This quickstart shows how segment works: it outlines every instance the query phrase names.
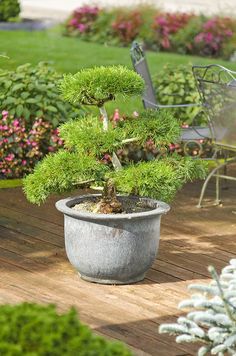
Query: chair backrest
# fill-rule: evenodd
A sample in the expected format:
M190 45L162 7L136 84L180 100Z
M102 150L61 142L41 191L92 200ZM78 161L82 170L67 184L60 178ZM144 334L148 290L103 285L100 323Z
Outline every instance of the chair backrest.
M137 42L133 42L131 49L131 58L133 65L135 71L142 76L146 84L144 93L142 98L143 104L145 109L152 108L157 108L157 102L156 97L151 78L144 52L142 48Z
M236 148L236 73L219 65L210 65L206 66L193 66L193 72L204 107L208 115L210 128L212 132L212 136L214 143L222 147L235 150Z

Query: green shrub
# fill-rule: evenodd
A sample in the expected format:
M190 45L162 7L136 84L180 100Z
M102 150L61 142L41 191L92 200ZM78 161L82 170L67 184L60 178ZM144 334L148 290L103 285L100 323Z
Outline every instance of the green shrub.
M190 104L200 104L200 99L198 91L196 87L195 80L190 66L181 65L177 67L166 65L161 72L160 72L153 78L153 82L155 90L157 94L157 99L160 104L167 105ZM201 107L190 107L184 108L172 109L175 116L182 124L189 124L200 125L206 123L206 117L203 112Z
M65 24L64 33L70 36L77 36L82 39L112 45L122 45L129 46L134 39L138 40L144 44L145 48L181 53L187 53L207 56L222 57L229 60L234 52L235 46L236 20L232 18L224 17L207 17L201 14L185 13L178 12L174 13L163 12L156 8L148 5L142 5L128 8L117 7L109 10L92 6L83 6L75 10Z
M121 94L126 97L137 94L141 94L144 88L144 83L142 79L137 73L121 66L116 67L101 67L83 70L73 76L71 75L65 77L61 85L61 90L65 99L73 103L79 102L84 104L95 105L100 108L103 119L90 117L66 123L59 129L61 137L65 142L65 149L53 155L49 155L35 168L34 173L24 179L24 190L29 201L39 204L45 200L50 193L59 193L77 186L90 185L96 183L100 184L110 178L115 182L119 190L128 193L137 193L141 195L148 195L154 198L170 201L185 181L203 177L205 173L204 165L198 160L187 159L174 155L170 157L168 148L171 143L179 138L179 122L173 117L169 111L160 110L147 111L138 118L131 118L118 123L110 122L104 104L110 100L114 100L117 94ZM156 161L139 163L135 165L133 160L127 161L124 167L120 164L118 151L131 142L135 142L140 148L144 147L148 140L155 145L159 153Z
M131 352L120 343L107 341L102 337L94 335L87 326L83 325L78 318L75 308L64 314L58 314L54 305L44 306L34 304L24 303L15 306L9 305L4 305L0 306L0 321L1 325L0 332L0 354L11 356L43 356L47 355L54 356L94 355L99 356L130 356Z
M180 29L173 37L173 41L172 45L175 52L182 54L191 54L195 52L195 45L193 41L194 38L201 32L203 24L206 20L206 17L202 15L198 15L200 16L193 16L186 25L185 27Z
M20 66L14 71L0 71L0 110L7 110L10 115L17 116L18 118L22 117L31 124L35 119L36 117L41 118L52 123L54 127L68 119L75 117L82 113L81 109L78 104L73 106L61 100L58 88L58 84L62 79L62 75L58 73L47 63L41 62L35 67L29 64L27 64Z
M18 0L1 0L0 3L0 21L8 21L18 16L20 12L20 4Z

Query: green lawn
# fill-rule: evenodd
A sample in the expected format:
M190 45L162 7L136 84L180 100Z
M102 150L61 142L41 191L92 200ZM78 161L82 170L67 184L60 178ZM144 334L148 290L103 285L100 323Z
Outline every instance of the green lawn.
M29 63L35 64L41 61L52 61L56 69L61 72L75 72L82 68L97 65L107 65L122 64L131 67L129 48L107 47L109 46L83 42L75 38L69 38L61 36L58 28L49 31L41 32L26 32L0 31L1 53L10 57L10 59L0 58L0 68L13 69L20 64ZM169 63L174 65L185 64L201 64L218 63L226 66L232 69L236 70L236 63L232 63L224 61L207 59L199 57L185 56L167 53L159 53L149 52L147 56L150 68L152 74L157 73L165 64ZM126 110L140 110L141 107L140 100L134 99L128 105L119 100L119 103L113 103L112 108L119 106L122 112L122 108Z

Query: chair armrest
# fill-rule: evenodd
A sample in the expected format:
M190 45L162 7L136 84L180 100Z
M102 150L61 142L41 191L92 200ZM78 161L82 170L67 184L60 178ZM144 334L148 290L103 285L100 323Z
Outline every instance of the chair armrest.
M209 138L210 140L212 137L211 131L209 127L194 126L190 126L190 127L181 129L181 138L180 136L181 141L197 140Z

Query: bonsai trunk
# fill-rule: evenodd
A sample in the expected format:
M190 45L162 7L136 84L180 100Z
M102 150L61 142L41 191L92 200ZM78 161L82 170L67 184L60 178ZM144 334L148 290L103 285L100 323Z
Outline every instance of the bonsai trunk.
M116 191L115 184L113 180L114 179L108 179L105 183L104 189L103 191L101 200L98 203L96 209L92 212L97 213L108 214L117 213L121 213L122 211L122 205L118 200L116 195Z
M104 131L108 131L108 125L109 121L107 112L104 106L103 106L99 108L100 112L103 117L103 129Z

